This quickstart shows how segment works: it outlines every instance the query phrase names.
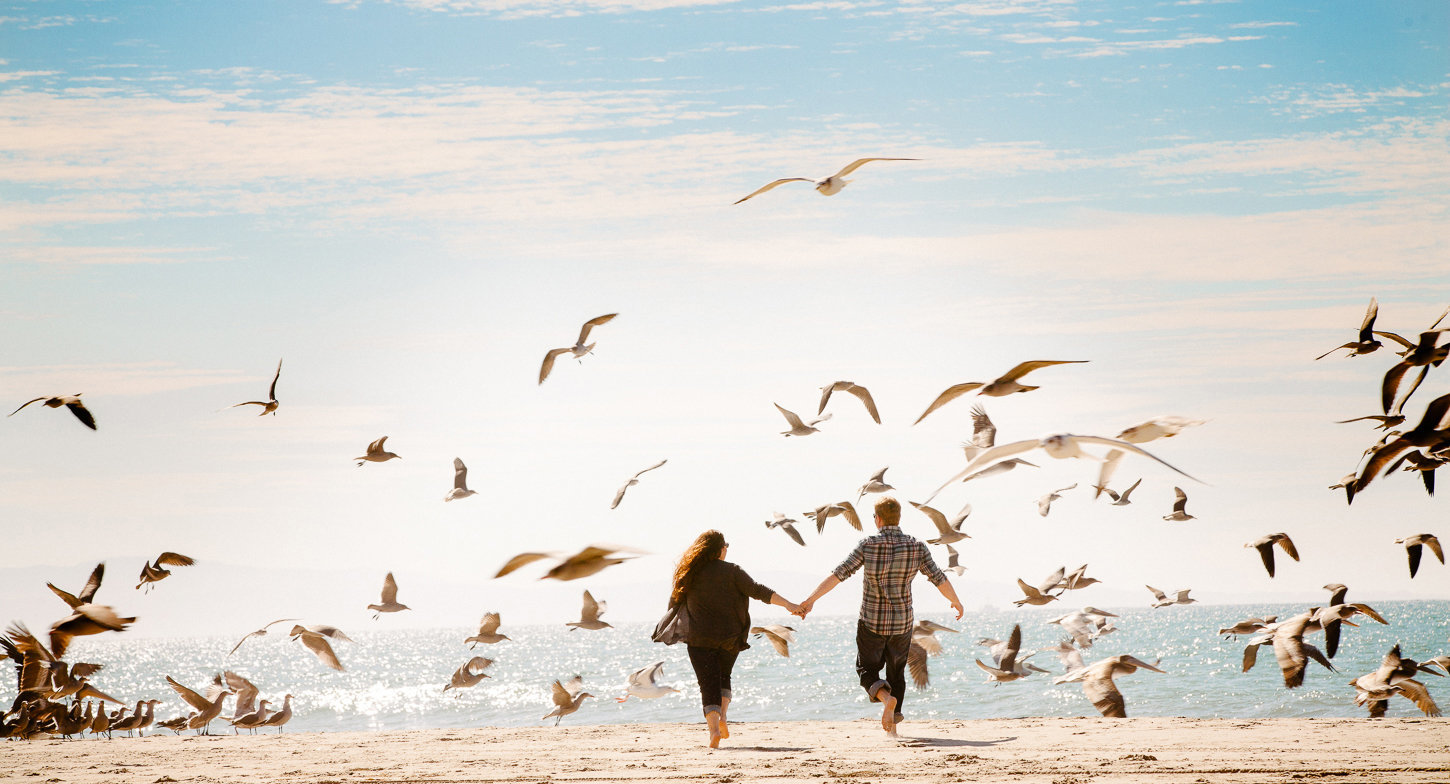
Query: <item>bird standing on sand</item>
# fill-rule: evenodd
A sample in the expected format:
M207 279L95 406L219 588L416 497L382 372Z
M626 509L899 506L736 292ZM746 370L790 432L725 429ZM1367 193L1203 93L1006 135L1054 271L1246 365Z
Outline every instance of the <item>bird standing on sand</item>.
M640 477L645 473L659 468L666 464L667 460L662 460L655 464L638 472L621 487L618 489L610 508L615 509L622 500L628 488L638 484Z
M625 695L615 699L620 703L626 702L629 697L633 696L643 699L655 699L665 696L670 693L680 693L679 689L669 686L661 685L658 681L662 673L665 661L660 661L635 671L629 676L627 688Z
M571 347L551 349L546 354L541 366L538 382L540 386L549 375L558 356L564 353L569 353L582 364L582 357L592 352L596 344L586 342L593 328L609 322L619 314L611 313L588 320L584 323L575 344Z
M1244 545L1245 549L1251 547L1258 551L1269 576L1273 577L1275 573L1275 561L1273 548L1276 543L1290 557L1296 561L1300 560L1294 544L1286 533L1279 532L1261 537Z
M589 591L585 590L583 594L580 620L576 622L567 622L566 625L570 627L570 632L575 629L598 630L613 627L608 623L598 619L607 609L607 603L596 601Z
M1126 704L1113 679L1119 675L1131 674L1141 668L1154 672L1165 673L1162 669L1126 654L1121 654L1104 659L1055 679L1054 684L1081 681L1088 698L1104 717L1126 718Z
M467 467L460 458L455 457L453 462L454 468L454 486L444 498L445 502L468 497L477 493L467 488Z
M12 416L32 403L41 402L47 407L57 408L64 406L80 421L90 429L96 431L97 427L93 416L80 400L81 392L77 394L35 398L23 404L8 416Z
M284 700L283 707L269 716L260 726L265 727L277 727L280 735L282 732L282 727L291 719L293 714L291 702L294 696L289 693L284 695Z
M398 587L392 572L386 574L383 586L381 590L380 604L368 604L367 609L375 612L374 620L378 619L381 613L391 613L411 609L409 606L396 602Z
M1440 562L1444 565L1445 559L1442 547L1437 537L1432 534L1424 533L1401 539L1394 540L1396 544L1404 544L1407 553L1410 577L1414 578L1418 570L1421 560L1423 548L1427 546Z
M383 462L393 459L402 459L399 455L385 450L384 445L389 437L385 435L369 444L366 450L366 454L353 459L359 461L357 466L361 467L365 462Z
M996 397L1035 390L1040 387L1020 384L1018 379L1037 369L1060 364L1086 363L1086 360L1072 361L1057 361L1035 360L1020 363L1005 374L991 382L967 382L951 386L940 394L917 419L913 424L918 423L934 411L970 391L977 390L979 395Z
M275 374L269 389L269 399L266 401L249 401L237 404L229 407L238 407L248 405L257 405L262 407L261 415L271 414L275 416L275 412L279 406L279 402L276 395L277 382L280 376L280 372L283 360L279 359L279 363Z
M582 677L577 675L566 684L562 684L559 680L553 682L551 689L551 696L555 709L540 719L545 720L552 717L556 718L555 727L559 724L562 717L576 712L580 707L584 699L595 695L583 691Z
M760 194L786 183L799 181L804 182L812 182L816 190L824 196L831 196L841 191L850 181L845 178L866 163L877 161L907 161L920 160L915 158L891 158L874 157L857 159L834 174L820 180L796 177L778 179L771 182L735 202L737 205Z
M146 562L143 566L136 589L141 589L144 585L148 593L151 589L153 583L158 582L171 574L170 570L163 568L165 566L189 566L194 565L195 559L170 551L161 553L153 562Z

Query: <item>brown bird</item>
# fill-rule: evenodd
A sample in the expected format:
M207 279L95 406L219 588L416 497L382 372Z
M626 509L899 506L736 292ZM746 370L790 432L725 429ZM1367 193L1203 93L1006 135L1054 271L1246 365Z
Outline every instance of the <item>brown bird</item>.
M1286 533L1281 532L1264 536L1244 545L1245 548L1251 547L1257 550L1270 577L1275 575L1275 562L1273 550L1274 545L1278 544L1290 558L1296 561L1300 560L1296 549L1292 541Z
M626 562L632 558L611 557L617 553L629 553L636 554L640 551L614 545L590 545L577 553L566 558L539 579L556 579L562 581L569 581L591 576L608 567Z
M853 504L849 500L817 507L814 511L804 513L806 516L814 520L819 534L823 532L826 521L835 516L841 515L851 527L858 531L863 530L860 518Z
M452 689L460 689L469 688L476 685L489 676L483 671L493 664L493 659L475 656L458 668L451 677L450 683L443 688L443 692ZM461 691L456 693L455 697L461 696Z
M280 358L276 372L269 388L269 399L266 401L249 401L237 404L229 407L238 407L246 405L260 405L263 409L258 416L269 414L274 415L279 405L276 394L277 382L280 376L280 372L282 365L282 361Z
M23 404L8 416L12 416L32 403L41 402L47 407L58 408L64 405L80 421L90 429L96 431L97 427L93 416L80 400L80 393L77 394L35 398Z
M374 620L378 619L382 613L400 612L411 608L396 601L397 597L398 587L393 575L390 571L385 576L384 584L381 590L380 604L368 604L367 609L375 612Z
M1315 358L1317 361L1341 349L1347 349L1351 352L1346 356L1356 356L1371 353L1379 348L1382 344L1374 338L1373 326L1377 316L1378 308L1377 301L1373 296L1360 326L1358 340L1349 342L1335 348Z
M1141 668L1154 672L1165 673L1162 669L1126 654L1121 654L1104 659L1082 668L1068 673L1054 680L1055 684L1079 681L1083 682L1084 692L1088 698L1104 717L1127 718L1125 700L1113 681L1115 676L1130 674Z
M360 461L356 464L360 467L366 462L383 462L393 459L402 459L399 455L389 451L386 451L384 446L388 437L386 435L368 444L365 455L352 459Z
M564 716L576 712L580 707L584 699L595 695L583 691L582 676L576 676L564 685L557 680L553 682L551 689L551 696L555 709L540 720L556 717L555 727Z
M189 566L194 565L195 559L170 551L161 553L154 562L146 562L143 566L136 589L141 589L144 585L148 593L151 589L151 584L158 582L171 574L170 570L163 568L165 566Z
M1396 644L1386 655L1376 671L1360 676L1348 683L1356 690L1355 704L1368 708L1370 718L1384 717L1390 698L1399 693L1415 704L1425 716L1440 717L1441 712L1423 683L1412 678L1421 671L1436 675L1441 675L1426 664L1421 664L1401 656L1400 646Z
M1450 446L1450 427L1445 422L1446 416L1450 411L1450 393L1431 401L1419 423L1415 427L1392 438L1387 435L1384 443L1375 447L1352 486L1353 494L1361 492L1371 483L1377 474L1403 452L1415 447L1419 447L1432 454Z
M471 649L480 643L487 644L494 644L506 640L511 640L508 636L498 633L498 629L501 623L501 615L496 612L491 612L484 615L480 621L477 634L467 638L463 641L470 644Z
M595 600L589 590L583 591L580 620L575 622L567 622L566 626L570 626L570 632L576 629L595 630L601 630L605 628L613 628L612 625L599 619L607 610L607 603Z
M340 630L331 626L320 626L306 627L299 625L294 625L289 633L289 638L301 641L322 663L337 671L345 670L328 642L328 638L352 642L350 638Z
M932 412L968 392L979 389L978 395L989 396L1004 396L1010 394L1035 390L1040 387L1019 384L1018 380L1030 372L1045 367L1062 364L1083 363L1088 361L1053 361L1037 360L1020 363L1005 374L991 382L969 382L953 385L940 394L915 421L913 425L921 421Z
M877 408L869 391L863 386L858 385L850 381L837 381L821 388L822 392L818 409L818 415L822 414L833 392L847 392L860 400L875 423L879 425L881 422Z
M915 158L894 158L873 157L857 159L834 174L820 180L796 177L776 179L733 203L738 204L783 184L796 181L813 183L815 189L824 196L831 196L841 191L850 181L845 178L866 163L878 161L905 161L920 160Z
M571 347L551 349L547 352L540 369L538 384L542 384L552 371L556 358L563 353L569 353L582 364L582 357L592 352L596 343L586 343L593 328L609 322L619 314L612 313L590 319L583 324L576 343Z
M1328 659L1317 647L1303 641L1303 635L1308 631L1320 607L1312 609L1281 622L1266 625L1260 633L1249 641L1243 656L1243 671L1248 672L1255 665L1258 648L1263 645L1272 645L1286 688L1293 689L1302 685L1308 661L1312 659L1332 671L1336 671Z
M1431 534L1418 534L1402 539L1396 539L1395 543L1404 545L1407 552L1410 576L1412 579L1416 575L1421 559L1423 547L1428 547L1440 562L1444 565L1445 559L1442 547L1437 537Z
M1440 329L1433 329L1421 333L1418 342L1409 347L1403 355L1403 359L1387 371L1382 382L1382 409L1384 414L1390 414L1392 409L1399 411L1424 380L1430 366L1439 366L1450 354L1450 344L1443 346L1437 346L1441 334L1450 330ZM1419 366L1420 372L1416 379L1401 399L1395 404L1400 383L1409 370Z

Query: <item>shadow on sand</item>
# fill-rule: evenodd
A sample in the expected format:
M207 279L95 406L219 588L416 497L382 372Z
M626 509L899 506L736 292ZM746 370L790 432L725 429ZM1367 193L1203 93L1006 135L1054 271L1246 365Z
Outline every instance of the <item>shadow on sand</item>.
M996 740L970 740L950 738L940 738L910 737L904 736L900 738L900 745L918 747L989 747L1016 740L1016 736L1007 737Z
M812 752L818 750L812 747L790 747L760 746L722 746L717 750L722 751L752 751L757 752L796 753Z

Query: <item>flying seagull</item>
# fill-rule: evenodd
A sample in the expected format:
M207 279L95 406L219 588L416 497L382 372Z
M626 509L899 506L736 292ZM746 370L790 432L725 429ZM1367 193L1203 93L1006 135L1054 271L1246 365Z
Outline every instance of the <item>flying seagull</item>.
M553 682L551 689L551 697L555 709L540 720L545 720L552 717L556 718L555 727L564 716L576 712L580 707L584 699L595 695L583 691L582 676L576 676L566 684L562 684L558 679Z
M406 605L396 602L398 587L392 572L388 572L385 577L379 604L368 604L367 609L375 612L374 620L378 619L382 613L390 613L411 609Z
M779 512L774 512L774 519L763 522L767 528L780 528L798 544L805 547L805 542L802 536L794 526L797 521L784 515Z
M875 161L903 161L920 160L915 158L860 158L847 165L833 175L820 180L796 177L778 179L771 182L733 203L738 204L785 183L794 182L813 182L816 190L824 196L831 196L841 191L851 180L844 179L864 164Z
M259 415L274 414L280 404L276 396L276 389L283 361L279 358L279 363L275 374L269 389L269 399L266 401L249 401L237 404L229 407L238 407L246 405L260 405L263 409Z
M1047 366L1087 362L1086 360L1074 361L1057 361L1035 360L1020 363L1005 374L991 382L969 382L953 385L939 395L918 418L913 424L918 423L935 410L968 392L979 389L978 395L998 397L1014 393L1032 391L1039 387L1020 384L1018 380L1030 372Z
M607 609L607 603L596 601L589 591L585 590L583 594L580 620L575 622L566 622L570 629L601 630L605 628L612 628L612 625L598 619Z
M151 588L151 584L158 582L171 574L170 570L163 568L165 566L192 566L195 562L193 558L173 552L162 552L153 562L146 562L140 574L140 581L135 588L140 589L145 586L148 593Z
M1370 353L1376 350L1382 345L1374 336L1373 326L1377 317L1378 307L1376 298L1372 297L1359 330L1359 339L1341 345L1315 358L1317 361L1341 349L1347 349L1351 352L1346 356L1356 356Z
M478 684L484 679L490 677L483 671L493 664L494 660L483 657L475 656L456 670L451 676L450 683L443 688L443 692L453 689L469 688ZM461 696L461 691L455 694L455 698Z
M822 394L818 409L818 414L822 414L833 392L846 392L858 398L864 405L868 413L876 424L881 424L880 417L873 399L869 391L863 386L858 385L850 381L837 381L822 388Z
M476 494L476 491L468 489L466 485L467 473L467 468L460 458L455 457L453 462L454 468L454 486L444 498L445 502L468 497Z
M270 627L276 624L285 622L299 620L294 618L274 620L259 629L249 633L245 636L229 651L228 656L232 655L247 640L254 637L266 636Z
M1172 513L1162 517L1165 521L1180 522L1195 519L1193 515L1186 513L1187 495L1181 488L1174 486L1175 500Z
M576 343L571 347L551 349L546 354L541 367L538 382L540 386L549 375L558 356L564 353L569 353L582 363L582 356L591 353L596 343L586 343L592 329L597 326L607 323L617 316L617 313L611 313L588 320L583 324Z
M804 423L798 415L791 411L773 403L777 409L786 419L790 426L790 430L781 432L782 436L804 436L820 431L814 426L830 419L832 415L827 414L814 419L809 423Z
M1423 547L1428 547L1440 562L1444 565L1445 559L1441 544L1436 536L1426 533L1395 540L1395 543L1404 545L1407 552L1410 576L1412 579L1416 574L1420 564Z
M627 690L624 696L616 698L617 702L624 703L631 695L643 699L653 699L665 696L670 693L680 693L679 689L658 683L665 661L660 661L635 671L629 676Z
M750 628L750 633L759 637L763 636L781 656L789 658L789 644L795 641L795 628L781 625L768 625L766 626L754 626Z
M618 490L610 508L615 510L624 496L627 489L632 486L638 484L640 476L649 471L654 470L666 464L667 460L662 460L657 463L647 468L641 470L634 475Z
M31 400L22 405L8 416L12 416L32 403L41 402L47 407L57 408L64 406L80 421L90 429L96 431L97 427L93 416L80 400L81 392L74 395L66 395L50 397L39 397Z
M1054 680L1055 684L1079 681L1083 683L1085 694L1104 717L1127 718L1125 699L1115 686L1114 676L1130 674L1141 668L1154 672L1165 673L1162 669L1126 654L1120 654L1099 661L1078 670L1070 672Z
M360 461L357 466L361 467L366 462L384 462L391 459L402 459L399 455L385 450L384 445L389 436L384 436L368 444L365 455L353 459Z
M1244 545L1244 547L1252 547L1258 551L1269 576L1273 577L1275 573L1275 566L1273 548L1276 543L1289 556L1296 561L1300 560L1294 544L1287 534L1281 532L1264 536Z

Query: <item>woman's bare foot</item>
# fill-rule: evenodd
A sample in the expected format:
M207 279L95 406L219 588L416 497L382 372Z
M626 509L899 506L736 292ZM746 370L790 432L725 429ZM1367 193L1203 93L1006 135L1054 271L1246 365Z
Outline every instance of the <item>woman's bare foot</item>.
M720 734L721 738L727 739L731 736L728 727L727 712L730 698L725 696L722 700L719 716L720 718L719 724Z
M884 731L891 737L896 737L895 722L895 708L897 704L897 699L893 696L889 694L883 694L879 697L883 707L881 718L881 723Z
M713 712L707 715L707 723L709 730L710 739L709 744L709 748L718 748L722 737L721 728L721 724L718 713Z

